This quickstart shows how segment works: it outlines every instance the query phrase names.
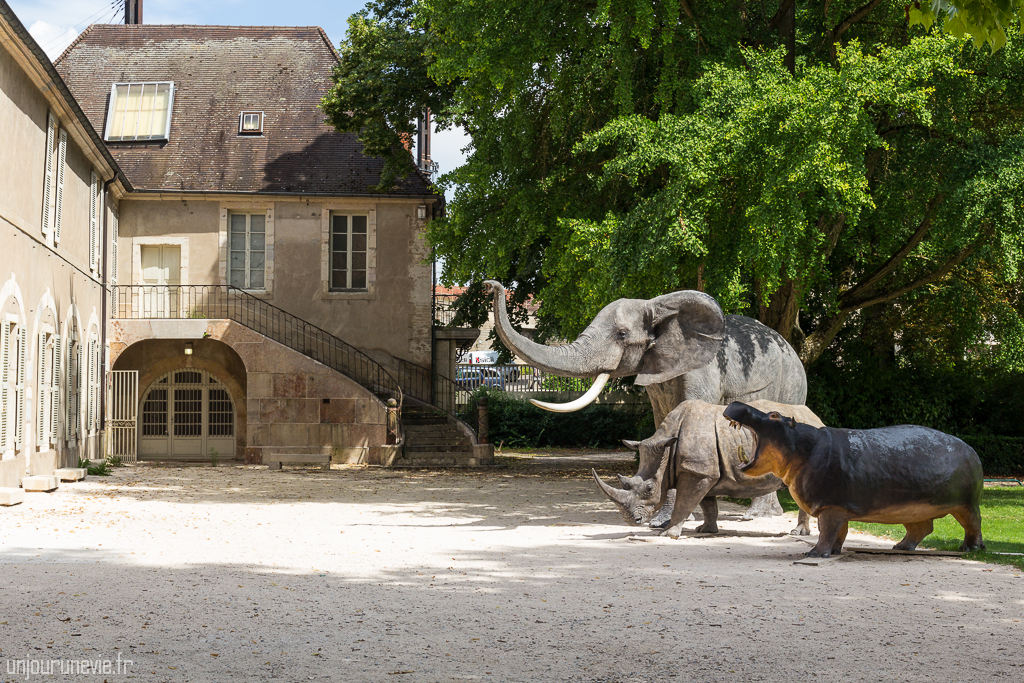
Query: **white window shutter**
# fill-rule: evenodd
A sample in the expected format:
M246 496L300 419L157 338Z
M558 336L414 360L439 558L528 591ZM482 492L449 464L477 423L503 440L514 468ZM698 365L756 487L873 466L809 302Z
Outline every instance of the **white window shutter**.
M118 243L119 231L118 218L116 214L112 213L111 220L112 233L110 282L111 288L111 309L113 312L113 317L118 317L117 305Z
M35 418L36 428L36 444L41 448L45 446L46 426L48 422L46 418L47 396L47 390L49 386L46 375L47 366L46 359L46 350L47 334L40 332L38 338L37 371L37 379L36 414Z
M50 378L50 384L51 388L50 395L51 404L50 411L50 440L55 442L58 438L58 427L60 404L60 390L61 352L61 341L60 336L55 334L52 353L52 368Z
M65 429L68 442L73 446L77 437L79 422L78 395L78 389L81 361L81 345L73 342L68 346L67 373L67 395L66 406L67 412Z
M49 235L51 228L51 210L50 206L53 181L53 161L54 133L56 125L56 118L51 112L48 117L46 140L46 152L44 164L45 168L45 177L43 193L42 232L45 235Z
M23 327L19 329L18 340L18 368L17 385L16 389L17 393L17 421L15 427L15 448L22 448L24 435L25 411L26 360L27 342L26 331Z
M94 369L92 361L94 356L93 351L94 342L90 340L88 346L86 361L87 365L86 378L86 394L85 398L86 404L86 436L93 426L93 412L94 408L92 398L92 387L94 376Z
M0 363L2 363L2 370L0 376L0 411L0 453L8 449L8 426L10 411L10 400L9 383L10 371L9 367L10 335L10 325L4 320L0 325Z
M96 255L98 239L97 228L97 197L98 177L96 173L92 171L91 176L90 201L90 220L89 265L91 270L97 270Z
M102 368L102 357L100 345L97 340L94 344L94 366L95 370L94 374L93 395L94 393L93 429L98 431L100 426L102 405L101 396L101 387L103 383Z
M61 232L65 168L66 164L67 132L66 130L61 129L59 135L59 148L56 172L56 192L54 216L54 242L59 244Z

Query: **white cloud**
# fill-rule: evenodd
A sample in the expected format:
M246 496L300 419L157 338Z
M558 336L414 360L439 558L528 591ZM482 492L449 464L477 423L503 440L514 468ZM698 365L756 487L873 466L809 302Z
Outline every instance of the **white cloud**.
M35 22L28 28L29 32L51 60L56 59L79 34L72 27L55 25L45 21L40 20Z

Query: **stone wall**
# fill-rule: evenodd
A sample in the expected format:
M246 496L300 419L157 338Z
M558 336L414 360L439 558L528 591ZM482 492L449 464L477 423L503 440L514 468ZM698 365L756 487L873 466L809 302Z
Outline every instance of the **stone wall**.
M312 359L230 320L113 320L111 349L115 370L140 369L140 399L154 381L171 370L185 366L208 370L227 386L236 405L237 445L235 457L257 465L274 453L309 453L330 454L334 463L387 464L386 431L386 407L379 398L349 378ZM187 341L193 344L193 354L187 357L183 352Z

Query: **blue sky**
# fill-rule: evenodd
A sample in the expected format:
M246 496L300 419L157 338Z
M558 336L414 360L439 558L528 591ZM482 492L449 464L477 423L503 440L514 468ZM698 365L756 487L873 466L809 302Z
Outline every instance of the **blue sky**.
M345 36L348 16L362 9L366 2L357 0L305 1L233 0L144 0L143 22L147 24L267 25L294 26L316 25L322 27L335 45ZM122 0L6 0L18 17L51 58L55 58L91 23L123 23L123 10L115 12ZM467 142L461 131L443 131L434 135L432 157L439 163L442 174L463 163L464 156L460 150Z

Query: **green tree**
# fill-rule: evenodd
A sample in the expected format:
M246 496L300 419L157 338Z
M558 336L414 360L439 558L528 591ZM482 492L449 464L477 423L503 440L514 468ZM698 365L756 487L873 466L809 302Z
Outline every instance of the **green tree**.
M443 280L469 282L492 277L541 300L541 335L573 336L606 302L622 296L649 297L679 288L700 288L716 296L728 311L752 313L792 341L808 364L818 358L845 326L862 326L864 318L912 323L915 315L941 315L942 346L955 356L987 339L1019 338L1021 307L1000 296L1018 283L1024 203L1024 42L1004 23L1010 42L984 52L950 34L911 25L907 6L892 1L746 2L667 0L573 3L550 0L422 0L415 4L378 4L356 21L343 50L334 110L356 112L347 119L332 118L342 129L403 133L418 107L430 106L443 124L461 124L471 136L468 162L441 180L455 193L446 218L431 224L430 240L447 262ZM344 92L359 72L368 83L375 68L390 85L357 102ZM379 54L358 48L372 43L377 51L398 50L416 69L392 70ZM392 139L368 150L402 155ZM969 335L951 333L959 320L973 320ZM919 337L890 328L901 344Z

